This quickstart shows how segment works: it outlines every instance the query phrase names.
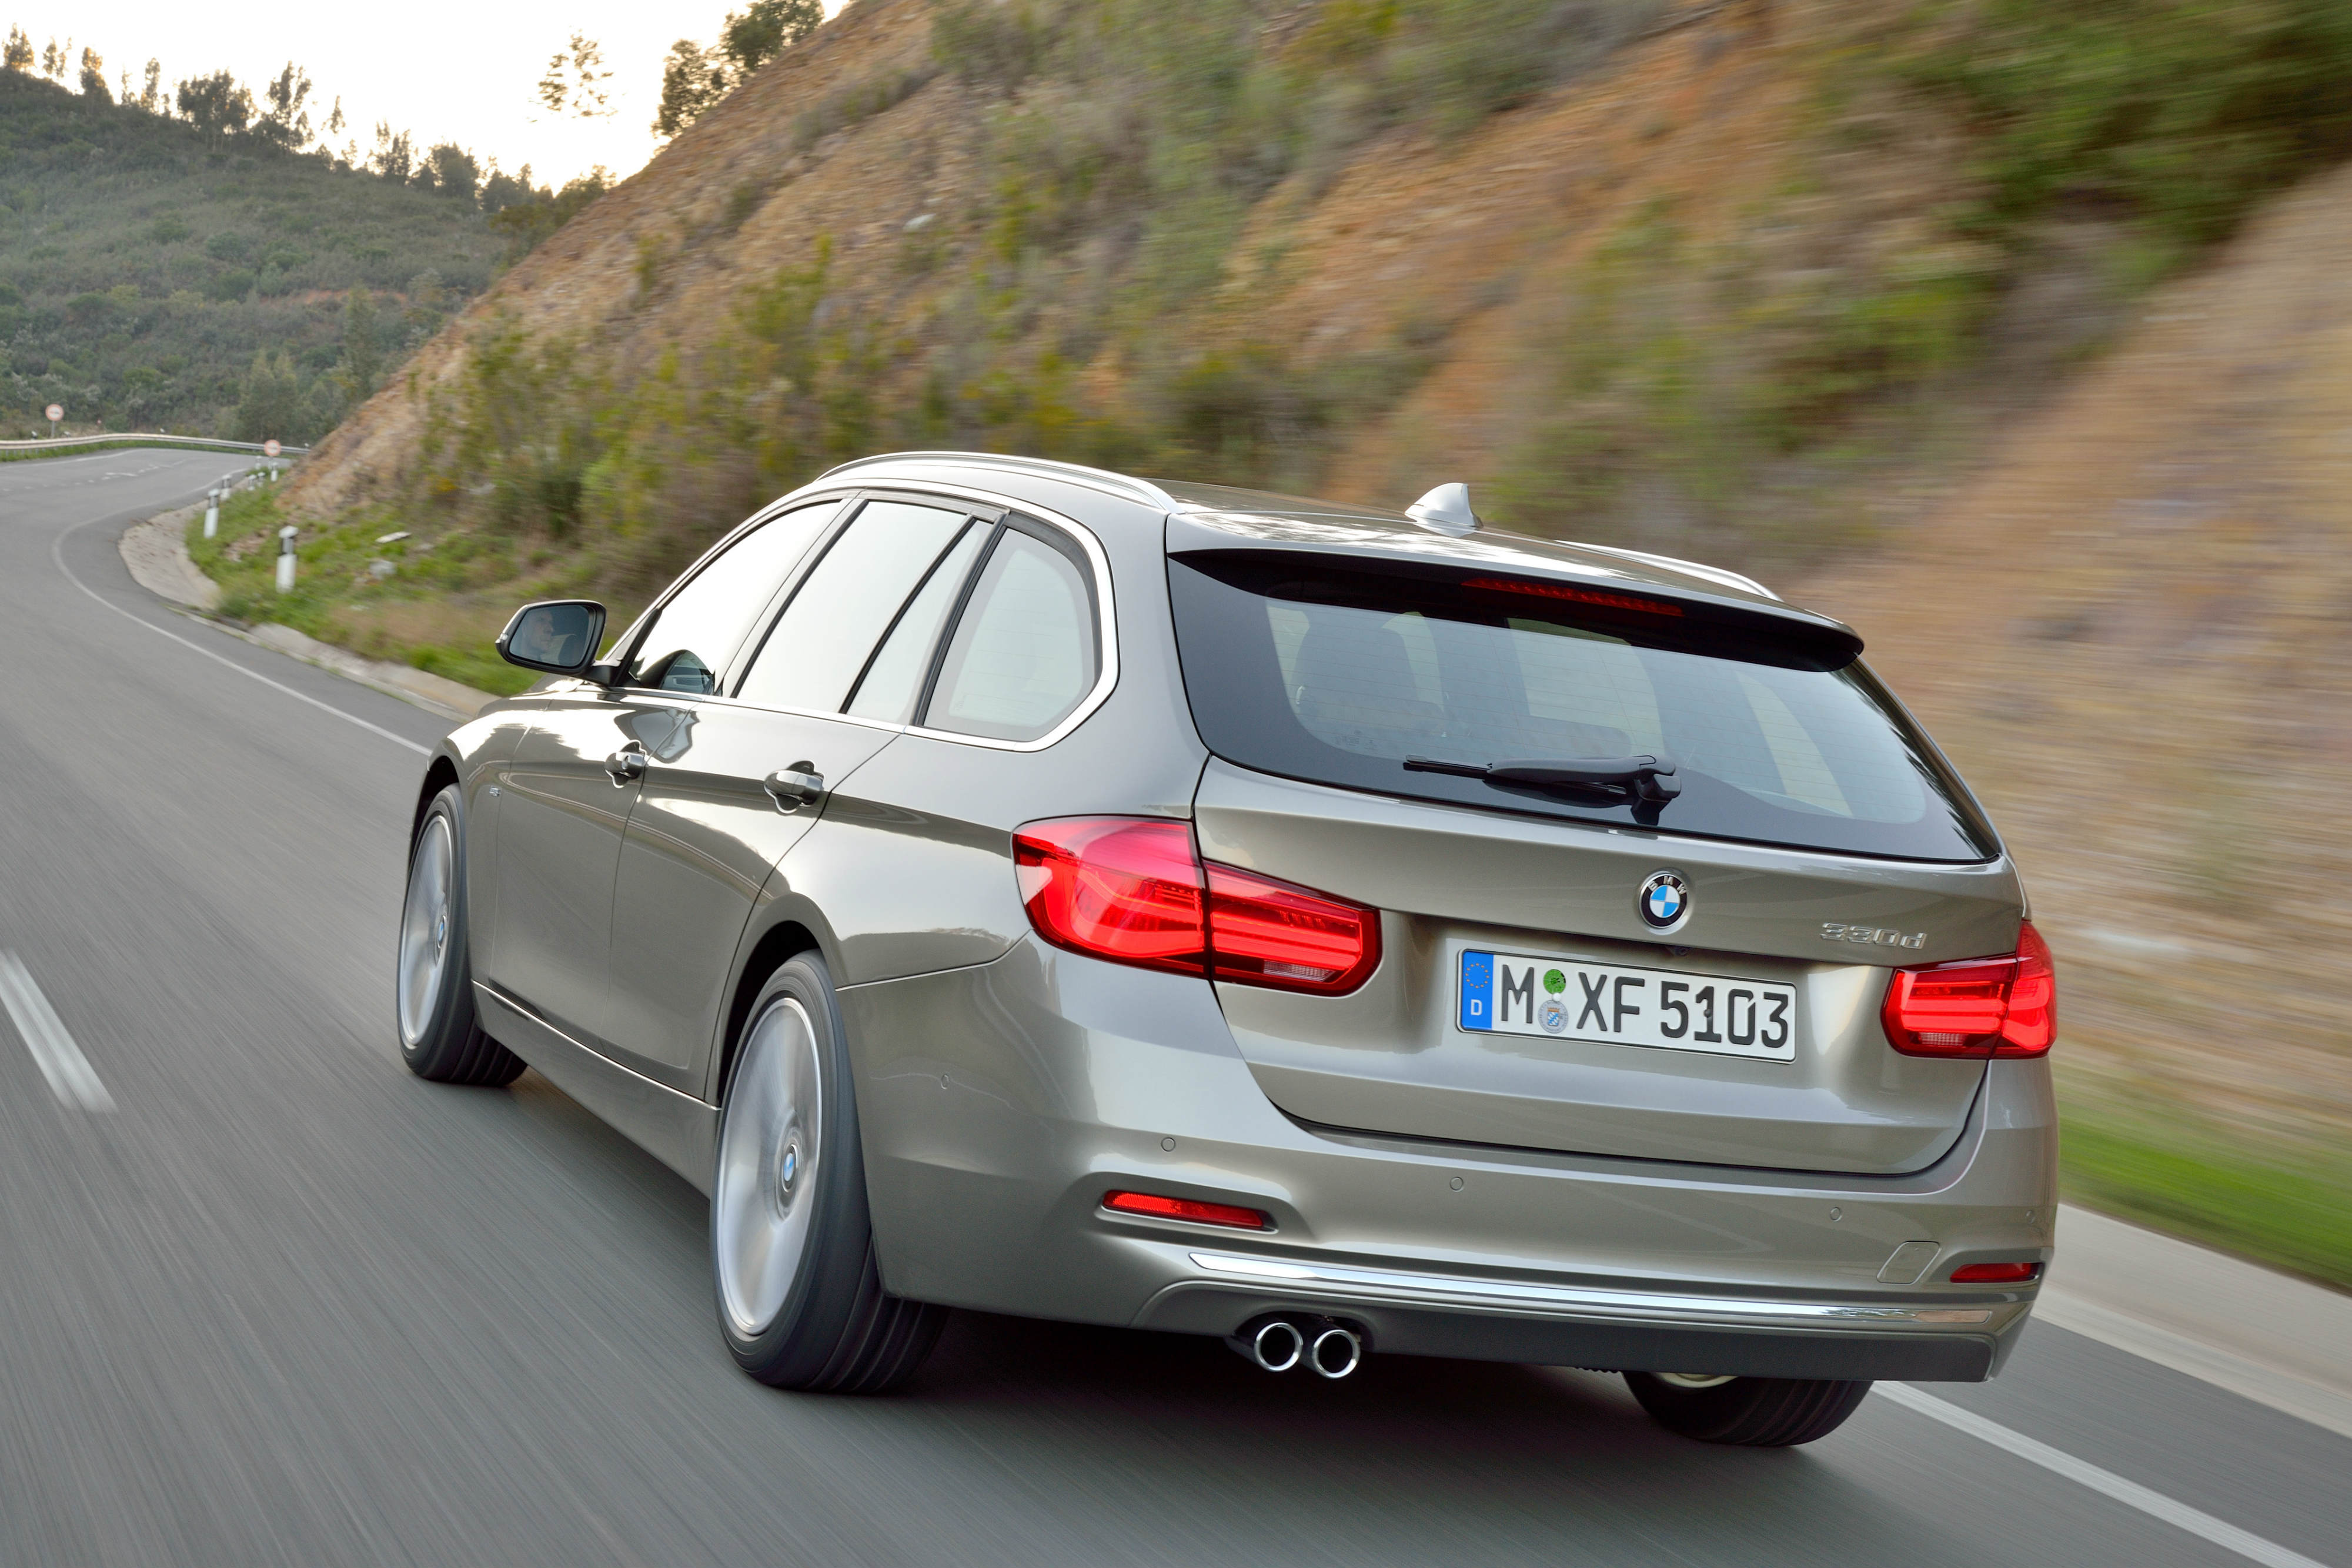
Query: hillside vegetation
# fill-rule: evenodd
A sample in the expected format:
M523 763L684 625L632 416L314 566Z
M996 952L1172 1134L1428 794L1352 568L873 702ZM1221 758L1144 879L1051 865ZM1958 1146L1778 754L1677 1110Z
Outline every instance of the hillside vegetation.
M0 427L16 438L30 434L46 404L62 403L74 429L137 429L306 443L323 434L458 308L488 287L509 245L491 228L471 193L426 192L250 140L209 136L189 122L77 93L16 69L0 70Z
M2344 987L2343 942L2293 946L2255 900L2292 881L2310 931L2352 925L2344 878L2295 876L2352 845L2303 794L2342 763L2347 731L2305 715L2317 679L2341 717L2341 632L2310 676L2288 654L2332 576L2238 573L2239 551L2340 559L2344 485L2278 484L2212 434L2226 412L2259 450L2308 476L2329 448L2255 406L2343 320L2340 226L2241 231L2260 202L2303 181L2323 214L2352 206L2325 172L2352 151L2352 10L2330 0L862 0L752 77L498 282L323 444L285 495L317 564L290 598L269 595L257 544L219 547L232 609L470 679L505 681L486 643L513 601L540 593L593 591L627 611L756 504L843 458L887 447L973 445L1397 503L1456 477L1507 527L1707 557L1801 584L1851 614L1993 799L2069 973L2065 1091L2114 1192L2152 1191L2150 1150L2174 1159L2173 1189L2342 1194L2347 1176L2320 1155L2352 1122L2352 1049L2325 1000ZM2263 316L2225 369L2243 404L2139 354L2147 318L2236 267L2256 294L2292 273L2305 337ZM2352 1280L2352 1244L2296 1222L2270 1255ZM2250 1214L2292 1202L2174 1203L2168 1222L2252 1235ZM2315 367L2294 415L2319 433L2352 415Z

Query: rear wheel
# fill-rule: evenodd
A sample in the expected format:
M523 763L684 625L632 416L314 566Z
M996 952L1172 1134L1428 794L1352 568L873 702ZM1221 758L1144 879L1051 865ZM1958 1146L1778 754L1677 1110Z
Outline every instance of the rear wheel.
M1871 1387L1870 1382L1626 1372L1622 1375L1636 1399L1655 1421L1675 1434L1710 1443L1753 1446L1790 1446L1811 1442L1835 1430L1858 1406Z
M890 1296L882 1289L874 1249L850 1073L837 1007L822 956L808 952L781 966L754 1002L724 1102L711 1205L713 1261L721 1333L740 1366L763 1383L797 1390L868 1393L888 1388L912 1373L929 1352L946 1318L945 1309Z
M399 936L396 983L397 1022L404 1061L419 1077L437 1082L486 1086L505 1085L521 1074L527 1064L481 1030L473 999L468 953L462 799L454 784L442 789L428 807L412 846L410 871Z

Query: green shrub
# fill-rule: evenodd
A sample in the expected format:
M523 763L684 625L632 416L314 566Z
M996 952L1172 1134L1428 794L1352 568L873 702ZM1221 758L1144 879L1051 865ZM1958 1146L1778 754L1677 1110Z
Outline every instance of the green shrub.
M1986 132L1981 165L1990 187L1982 219L1990 228L2014 226L2064 205L2125 210L2185 253L2225 235L2261 196L2352 151L2352 8L2336 0L2097 0L2056 5L2042 0L1944 0L1926 10L1932 41L1911 55L1905 68L1914 80L1959 96Z

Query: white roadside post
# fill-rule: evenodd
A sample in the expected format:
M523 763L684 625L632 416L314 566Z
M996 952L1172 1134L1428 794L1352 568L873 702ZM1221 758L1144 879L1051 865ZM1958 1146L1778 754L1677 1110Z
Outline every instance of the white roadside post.
M203 537L208 539L216 537L220 500L220 492L217 486L208 493L204 526Z
M289 524L279 530L280 549L276 570L276 586L278 592L290 592L294 587L296 565L294 544L297 528Z

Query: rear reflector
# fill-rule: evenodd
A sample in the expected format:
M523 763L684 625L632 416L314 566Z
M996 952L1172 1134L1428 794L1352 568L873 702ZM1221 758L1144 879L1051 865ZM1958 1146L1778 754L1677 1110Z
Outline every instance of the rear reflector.
M1162 1196L1115 1190L1105 1195L1101 1207L1117 1212L1258 1230L1271 1228L1266 1214L1246 1207Z
M1014 860L1023 902L1038 934L1055 946L1116 961L1262 987L1329 995L1353 990L1378 967L1380 955L1378 911L1237 868L1201 862L1188 823L1166 819L1073 818L1028 823L1013 835Z
M1956 1269L1949 1277L1951 1282L1965 1284L1992 1284L2021 1283L2034 1280L2041 1265L2034 1262L2004 1262L1968 1265Z
M2022 1058L2042 1056L2050 1050L2055 1032L2054 967L2048 946L2030 921L2021 922L2017 949L2011 955L1899 969L1893 976L1881 1013L1887 1040L1900 1052L1919 1056Z

